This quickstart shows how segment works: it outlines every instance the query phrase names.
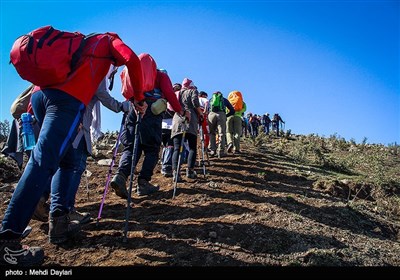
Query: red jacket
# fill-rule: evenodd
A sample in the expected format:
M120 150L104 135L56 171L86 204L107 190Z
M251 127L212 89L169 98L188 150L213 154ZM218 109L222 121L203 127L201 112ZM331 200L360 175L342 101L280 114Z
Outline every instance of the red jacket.
M86 105L90 102L101 82L107 74L112 64L116 66L126 65L130 75L132 85L123 96L128 99L134 99L140 101L144 99L143 90L143 82L141 65L138 56L114 33L106 33L94 36L88 39L83 49L81 58L76 69L68 78L64 83L50 87L61 90L75 97Z
M157 71L157 75L155 84L155 88L156 88L160 89L163 95L168 102L171 106L173 110L174 111L179 113L182 109L182 108L178 99L174 92L172 84L168 75L167 74L160 71Z

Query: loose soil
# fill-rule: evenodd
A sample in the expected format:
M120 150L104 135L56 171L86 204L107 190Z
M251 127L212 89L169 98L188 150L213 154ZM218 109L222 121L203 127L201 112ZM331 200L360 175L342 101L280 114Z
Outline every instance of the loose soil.
M75 240L61 246L48 243L48 224L32 220L29 225L34 229L25 240L26 244L43 246L46 255L44 266L226 266L400 266L399 222L383 216L376 212L372 201L356 198L349 203L348 197L323 186L309 170L302 170L288 158L266 149L261 150L243 142L243 154L210 159L205 179L201 167L196 167L200 177L194 180L183 178L186 182L178 183L176 196L173 200L173 179L162 177L158 164L151 183L160 185L160 191L152 195L140 197L133 193L132 198L127 242L123 242L123 234L127 201L120 198L111 190L107 194L101 220L96 225L96 220L82 227L82 232ZM93 218L97 217L109 167L97 165L96 161L89 160L87 169L93 174L89 177L83 177L76 201L77 209L82 212L90 212ZM1 207L0 216L3 216L14 187L21 174L8 158L0 166Z

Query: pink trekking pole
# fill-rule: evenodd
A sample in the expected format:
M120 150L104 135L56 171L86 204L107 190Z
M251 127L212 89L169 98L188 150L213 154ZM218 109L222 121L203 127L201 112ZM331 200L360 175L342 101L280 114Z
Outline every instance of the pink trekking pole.
M122 120L120 130L117 139L113 155L111 163L108 172L105 187L103 195L98 214L96 225L97 226L101 217L102 210L104 205L106 195L108 191L109 185L113 167L115 162L116 156L120 142L120 140L122 132L125 122L126 116L128 114L124 113Z

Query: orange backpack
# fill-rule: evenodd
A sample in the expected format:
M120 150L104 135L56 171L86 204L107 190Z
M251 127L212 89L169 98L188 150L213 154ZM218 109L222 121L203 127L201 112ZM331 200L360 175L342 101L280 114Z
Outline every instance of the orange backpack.
M229 93L228 97L228 101L231 103L234 108L236 112L241 111L243 108L243 100L241 92L237 91L233 91Z

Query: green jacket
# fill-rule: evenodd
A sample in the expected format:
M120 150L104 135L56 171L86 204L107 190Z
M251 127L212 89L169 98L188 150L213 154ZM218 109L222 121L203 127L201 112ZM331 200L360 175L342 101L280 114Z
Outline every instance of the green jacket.
M233 115L241 117L242 115L247 109L246 103L243 101L243 106L242 110L235 112L235 114Z

